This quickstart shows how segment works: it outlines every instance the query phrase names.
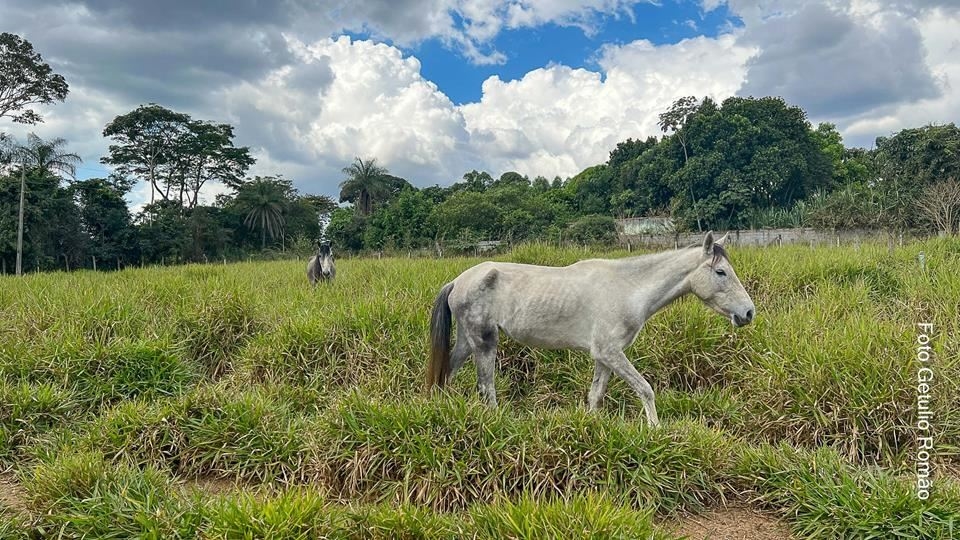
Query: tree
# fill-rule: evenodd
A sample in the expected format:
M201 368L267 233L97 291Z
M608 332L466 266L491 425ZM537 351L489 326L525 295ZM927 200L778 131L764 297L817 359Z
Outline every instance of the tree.
M200 189L210 181L218 181L235 190L242 184L244 175L256 161L250 154L248 147L235 147L233 143L233 127L228 124L217 124L194 120L187 123L187 130L174 140L174 159L177 164L177 170L173 180L179 191L180 203L188 208L197 207Z
M685 166L689 160L686 136L683 130L691 116L696 112L699 107L698 99L694 96L686 96L680 98L673 103L670 109L659 115L659 120L658 125L665 134L669 131L673 131L675 137L682 147ZM692 184L690 187L690 195L697 221L698 231L702 232L702 225L699 212L697 210L697 201L693 189Z
M308 206L313 209L314 214L316 221L322 233L330 219L332 212L338 208L337 202L330 197L325 195L305 195L301 197L301 204Z
M288 202L289 182L273 177L258 177L246 183L238 190L234 203L244 214L244 225L252 230L259 230L261 234L261 249L265 249L267 236L274 240L282 235L285 222L284 216Z
M464 174L462 178L463 182L456 183L449 189L454 192L462 190L467 190L481 192L493 184L494 180L490 174L485 171L481 172L473 170Z
M76 164L83 160L76 154L66 152L62 150L66 143L65 139L57 138L50 141L45 141L31 132L25 145L17 147L15 152L21 163L21 178L19 206L16 270L18 275L22 272L23 235L25 206L26 176L26 170L32 170L41 178L51 176L60 179L58 173L74 178Z
M101 261L118 261L126 259L134 254L133 244L135 237L131 216L124 197L128 189L123 182L115 179L94 178L75 182L69 187L79 207L79 213L81 226L90 246L88 254Z
M499 179L494 182L490 187L502 187L514 185L519 185L525 187L529 187L530 183L527 178L514 171L509 171L502 174Z
M390 184L387 178L387 170L377 165L375 157L365 161L358 156L352 164L341 171L347 175L347 179L340 183L340 202L352 202L360 216L369 216L372 212L377 201L386 197L390 189Z
M79 218L76 205L68 189L64 188L60 179L52 174L44 174L38 169L22 167L8 176L0 177L0 256L6 261L20 255L22 270L63 268L62 260L68 259L71 268L82 261L86 246L80 231ZM23 193L23 205L19 200L19 193ZM22 215L22 227L18 226Z
M62 179L66 177L75 180L76 166L83 161L78 154L65 151L66 140L62 138L56 138L46 141L32 133L27 136L27 143L20 148L19 155L24 166L37 171L41 175L52 175Z
M138 226L139 250L145 262L175 262L181 259L186 249L189 228L181 206L174 201L160 200L145 206L137 218Z
M647 150L655 146L657 142L654 137L649 137L646 141L637 140L635 141L631 138L617 144L614 150L609 153L609 158L607 164L612 168L617 169L640 156ZM661 114L661 127L665 121ZM672 129L672 122L667 128ZM672 118L667 121L673 122ZM686 99L695 99L693 98L683 98Z
M454 194L440 205L434 208L431 216L431 220L440 235L447 238L452 238L456 237L465 230L469 230L474 236L479 235L484 238L497 238L499 234L497 225L500 220L503 209L499 207L484 193L472 191L461 191Z
M594 243L611 244L616 241L616 225L614 220L611 216L593 215L589 215L581 218L570 224L567 230L566 237L569 240L581 244L589 244Z
M26 107L31 105L50 104L56 101L64 101L70 88L62 76L53 72L52 68L42 61L41 55L35 52L31 43L14 34L4 32L0 34L0 118L7 117L16 123L31 124L42 122L42 118L35 110Z
M148 182L151 187L150 204L154 203L156 193L161 193L166 201L170 190L164 191L160 186L162 169L176 164L175 155L176 141L187 131L190 120L189 115L175 112L153 103L146 105L142 105L129 113L118 116L104 128L103 136L113 139L115 143L109 146L109 155L101 159L102 163L115 166L119 173L136 177Z
M368 247L414 248L429 245L435 233L430 226L430 217L434 204L423 191L410 187L401 192L395 199L372 215L364 234L364 244Z
M960 218L960 183L954 177L944 181L929 185L924 190L921 197L916 203L920 213L932 223L939 231L952 236L958 231L957 225Z
M355 211L348 208L338 208L331 213L330 222L326 230L326 236L337 246L341 249L348 250L361 250L364 246L364 236L368 218L360 215Z

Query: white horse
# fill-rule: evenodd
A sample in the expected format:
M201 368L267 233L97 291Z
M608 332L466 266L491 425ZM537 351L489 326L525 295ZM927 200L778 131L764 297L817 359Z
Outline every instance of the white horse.
M314 287L321 281L332 281L336 274L335 264L333 254L331 242L317 242L317 253L309 259L307 266L307 278Z
M581 261L565 267L553 267L487 261L468 269L442 288L434 303L430 327L431 351L427 376L428 389L442 386L450 381L472 353L476 363L479 392L489 405L497 407L494 377L499 330L526 346L589 351L595 362L593 381L588 398L588 409L597 410L606 390L612 372L627 382L642 400L648 421L652 425L659 425L652 388L622 352L632 344L646 320L679 297L691 293L737 326L748 324L754 318L755 306L739 280L723 247L726 235L715 243L710 231L701 246L622 259L594 259ZM450 351L451 314L457 320L456 346Z

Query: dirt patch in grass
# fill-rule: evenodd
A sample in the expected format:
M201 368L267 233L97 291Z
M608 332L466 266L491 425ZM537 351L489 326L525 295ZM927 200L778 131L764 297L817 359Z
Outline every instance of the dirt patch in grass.
M685 536L691 540L790 540L794 539L785 523L771 515L748 508L729 507L712 510L702 515L688 516L665 526L674 535Z
M239 485L237 480L233 478L215 476L211 475L209 476L202 476L183 481L182 486L186 491L197 491L211 495L216 495L236 493L244 490L247 486Z
M185 495L194 494L199 494L205 497L251 495L256 498L265 498L280 493L282 489L278 486L267 483L255 483L228 476L218 476L210 474L191 478L182 478L176 481L180 485L181 493Z
M0 512L26 513L28 511L26 501L26 493L16 480L13 474L0 472Z

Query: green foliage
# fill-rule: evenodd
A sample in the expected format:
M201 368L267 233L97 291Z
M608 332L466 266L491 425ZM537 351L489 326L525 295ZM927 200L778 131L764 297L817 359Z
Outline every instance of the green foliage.
M179 113L151 103L115 118L103 129L103 136L114 140L109 147L109 155L100 160L104 163L114 166L121 175L137 177L151 186L151 204L157 194L165 201L175 201L181 206L192 208L198 206L200 189L209 181L218 181L231 188L238 187L247 171L255 162L248 148L233 146L233 126L192 119L188 114Z
M94 178L75 182L70 187L80 212L81 226L89 245L89 254L101 261L108 262L133 256L134 262L136 254L135 247L137 233L133 226L132 219L124 199L128 187L104 179Z
M42 122L42 118L35 110L25 107L36 104L49 104L64 100L68 94L69 88L63 76L54 73L51 67L42 60L42 56L34 50L30 42L15 34L4 32L0 34L0 95L4 96L0 104L0 118L7 117L17 123L32 124Z
M340 202L352 202L356 210L361 216L369 216L376 204L387 198L391 190L393 181L388 176L386 169L376 164L376 158L365 161L359 157L349 166L344 168L343 172L347 177L340 185Z
M69 189L62 186L59 178L36 169L29 169L26 175L26 184L24 218L24 269L38 269L49 270L63 267L65 260L73 268L83 264L83 255L86 248L86 240L81 233L81 222L79 212ZM12 272L16 255L16 245L20 190L20 175L18 171L9 176L0 176L0 257L8 272Z
M240 189L233 201L236 208L244 217L244 225L253 230L259 230L261 238L261 249L265 249L267 236L274 240L283 234L283 230L285 223L286 204L288 199L287 193L290 188L289 184L281 179L256 177L253 181L249 182Z
M566 236L569 241L581 244L612 244L616 238L616 228L614 219L608 216L590 215L581 218L571 223L566 232Z
M59 200L55 209L33 214L67 216L42 234L28 234L27 269L91 267L94 258L108 268L138 263L177 262L284 256L291 245L298 256L308 255L310 242L326 235L343 251L414 252L441 250L476 253L484 241L498 241L505 246L526 242L613 243L617 235L604 219L637 216L669 216L678 231L810 226L830 229L953 230L954 208L941 200L950 175L960 171L956 157L960 133L953 124L910 129L878 139L876 151L845 147L834 124L811 126L802 110L777 98L730 98L720 103L690 96L681 98L659 117L663 138L627 139L610 151L608 162L585 169L565 182L508 171L495 178L485 171L472 170L453 186L417 188L405 179L391 175L373 159L357 159L345 169L339 201L353 203L353 216L325 196L299 194L282 176L257 177L246 187L239 179L252 162L245 148L233 148L231 126L200 121L151 103L114 119L103 132L114 141L104 162L115 166L122 176L97 185L72 190L78 201ZM148 181L161 200L147 205L131 231L115 196L129 189L128 177ZM237 192L220 196L214 206L200 206L196 193L207 181L220 181ZM0 261L12 267L10 227L0 228ZM9 206L0 208L0 224L12 220ZM110 217L96 219L100 210Z
M423 191L409 188L401 192L385 207L372 216L364 233L363 246L379 248L414 248L427 245L433 240L435 233L431 224L431 214L434 204Z
M341 249L348 250L361 250L364 246L365 231L367 226L368 220L349 208L338 208L331 213L330 221L326 229L326 236L337 246Z

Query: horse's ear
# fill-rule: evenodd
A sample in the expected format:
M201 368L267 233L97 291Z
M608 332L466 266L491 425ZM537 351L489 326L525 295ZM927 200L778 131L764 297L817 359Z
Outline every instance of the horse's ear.
M706 234L703 244L703 249L705 254L709 255L713 254L714 239L712 230Z
M727 241L729 236L729 232L727 232L718 240L716 240L716 244L721 245L719 246L724 246L725 242Z

